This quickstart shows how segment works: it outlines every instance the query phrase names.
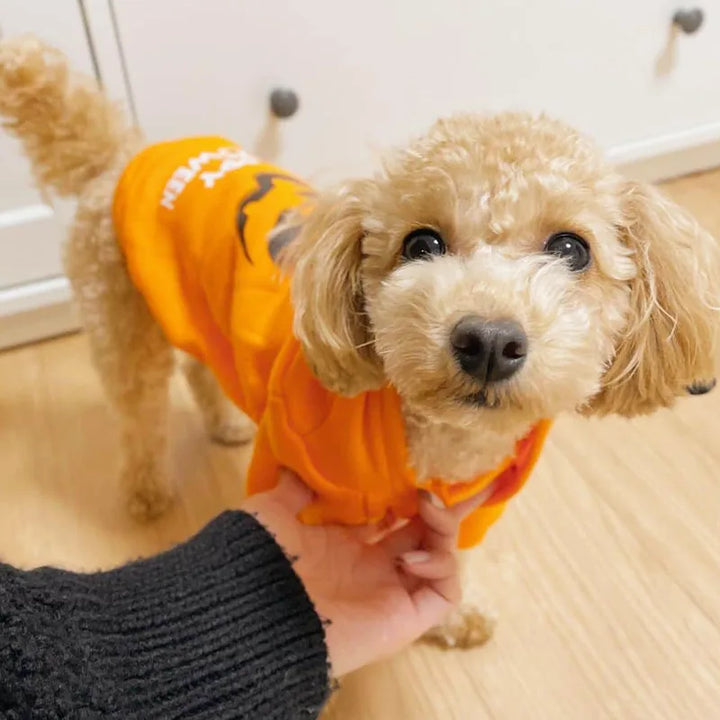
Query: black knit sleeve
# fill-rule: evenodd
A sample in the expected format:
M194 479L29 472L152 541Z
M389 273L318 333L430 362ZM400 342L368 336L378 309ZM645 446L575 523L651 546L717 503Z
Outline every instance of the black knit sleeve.
M119 720L223 720L233 718L291 719L317 717L328 695L328 664L322 624L292 566L274 540L254 518L238 511L221 515L191 540L161 555L104 573L80 574L45 568L26 572L0 564L0 718L41 720L113 718Z

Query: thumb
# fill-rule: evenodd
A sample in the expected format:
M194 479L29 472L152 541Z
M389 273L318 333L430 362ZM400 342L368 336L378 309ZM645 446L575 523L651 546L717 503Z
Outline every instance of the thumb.
M278 473L278 483L270 493L275 501L282 505L290 514L296 515L312 501L314 497L313 493L303 482L299 476L292 471L286 468L281 468Z
M448 508L449 512L459 521L465 518L476 509L487 502L495 492L497 488L497 481L493 481L490 485L471 497Z
M418 619L417 636L420 636L432 628L442 624L453 607L453 604L440 594L433 589L432 585L426 584L422 584L411 596Z

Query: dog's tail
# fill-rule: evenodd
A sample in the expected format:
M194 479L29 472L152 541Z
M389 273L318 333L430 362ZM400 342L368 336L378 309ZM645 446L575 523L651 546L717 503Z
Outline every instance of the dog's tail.
M120 110L107 99L91 78L71 72L66 59L61 52L31 36L0 41L0 115L6 128L21 140L30 159L38 184L52 188L61 195L77 195L87 183L115 164L133 135Z

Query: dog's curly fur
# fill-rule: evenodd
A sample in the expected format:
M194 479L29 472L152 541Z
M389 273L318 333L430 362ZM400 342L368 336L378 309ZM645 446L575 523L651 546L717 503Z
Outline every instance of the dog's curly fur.
M714 378L718 332L720 261L717 244L691 217L652 187L625 179L607 166L593 143L559 121L521 114L463 115L437 122L426 135L389 157L377 177L353 181L322 196L283 261L291 271L296 333L312 367L325 386L351 395L391 381L404 401L410 457L419 477L469 478L496 464L536 420L566 411L631 416L668 406L690 386ZM67 273L73 285L106 391L122 422L125 453L124 480L134 512L150 516L164 509L170 495L163 465L166 442L167 386L173 366L173 353L128 275L112 229L111 206L116 179L129 158L142 147L140 136L91 81L71 75L61 54L29 37L0 44L0 109L9 130L23 141L39 183L80 199L65 255ZM479 390L474 380L460 371L449 346L449 333L457 320L467 314L517 321L527 333L529 352L521 372L487 389L490 401L483 407L465 401ZM213 436L228 442L249 439L249 423L225 400L208 371L189 360L186 373ZM593 260L587 272L572 273L563 261L542 251L548 236L569 230L586 238ZM431 227L443 236L450 252L427 262L401 262L402 241L409 231ZM467 612L450 622L446 642L480 637L472 628L488 628L486 621Z

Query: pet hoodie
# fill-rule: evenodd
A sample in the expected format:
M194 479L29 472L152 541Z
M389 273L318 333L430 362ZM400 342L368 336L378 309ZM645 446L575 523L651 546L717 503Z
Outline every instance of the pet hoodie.
M268 244L268 235L289 209L311 206L312 189L300 179L274 166L258 161L237 145L221 137L196 137L149 146L129 163L117 186L113 210L114 225L131 277L170 342L210 367L228 396L257 424L258 430L248 476L250 494L272 488L282 465L295 471L315 491L317 499L301 513L301 521L314 524L337 523L354 525L380 522L390 513L398 519L417 514L417 478L409 465L400 397L391 385L347 399L326 390L311 372L291 328L293 316L288 279L282 276L273 258L278 248ZM515 454L491 470L466 482L449 484L437 478L420 484L451 506L498 481L491 497L462 523L459 545L464 548L477 544L502 512L507 500L521 488L535 463L549 428L549 421L542 420L517 444Z

